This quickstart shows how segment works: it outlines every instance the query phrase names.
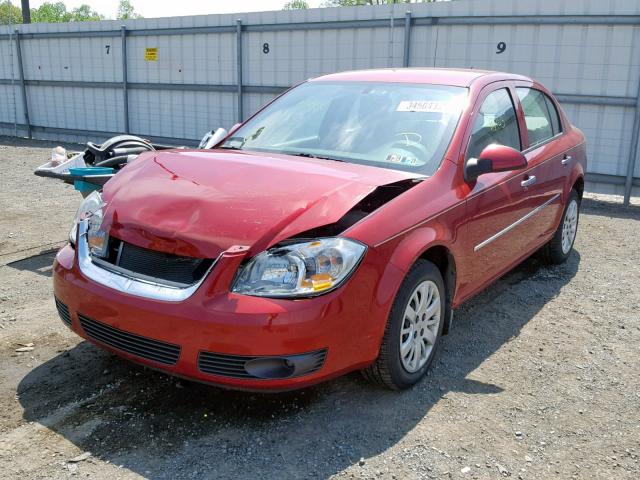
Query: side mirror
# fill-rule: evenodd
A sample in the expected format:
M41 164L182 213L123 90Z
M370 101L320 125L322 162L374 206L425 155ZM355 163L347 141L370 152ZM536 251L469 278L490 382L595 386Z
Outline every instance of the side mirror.
M483 149L479 158L471 158L466 162L464 170L465 181L472 181L476 179L481 175L486 173L516 170L527 167L527 160L521 152L511 147L497 144L491 144Z
M240 123L236 123L231 127L229 131L229 135L235 132L242 124Z
M207 132L202 139L198 147L200 149L209 149L218 143L227 136L227 131L223 128L219 128L214 131Z

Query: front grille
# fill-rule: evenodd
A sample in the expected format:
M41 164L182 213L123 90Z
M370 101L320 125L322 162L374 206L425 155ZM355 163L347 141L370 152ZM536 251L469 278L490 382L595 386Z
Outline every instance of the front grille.
M305 357L307 367L302 373L295 375L276 377L271 378L290 378L294 376L307 375L317 371L323 366L327 353L326 349L316 351L298 355L276 356L245 356L221 354L212 352L200 351L198 358L198 366L199 370L205 373L221 376L234 378L257 379L264 379L265 377L257 376L248 372L245 366L248 362L256 360L264 360L273 358L290 360L294 366L298 358Z
M106 262L130 273L134 276L154 280L160 283L175 284L179 286L189 286L200 281L212 264L213 260L183 256L180 256L136 246L112 237L109 241L107 258L99 259L99 263Z
M58 299L54 297L55 298L55 302L58 313L61 319L67 326L71 326L71 318L69 310L67 306Z
M244 364L255 357L225 355L208 352L200 352L198 359L199 369L205 373L236 378L253 378L244 368Z
M83 329L87 336L99 342L133 355L167 365L173 365L177 363L181 350L180 346L156 340L127 332L78 314L78 318Z

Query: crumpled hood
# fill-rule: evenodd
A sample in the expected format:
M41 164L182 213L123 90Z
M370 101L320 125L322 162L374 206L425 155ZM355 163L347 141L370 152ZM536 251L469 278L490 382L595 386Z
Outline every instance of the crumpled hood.
M183 150L145 153L127 166L105 185L103 197L107 204L104 214L104 227L110 234L135 245L184 256L214 258L232 246L247 246L255 254L282 240L310 229L335 222L378 186L421 176L405 172L340 162L243 151L221 151Z

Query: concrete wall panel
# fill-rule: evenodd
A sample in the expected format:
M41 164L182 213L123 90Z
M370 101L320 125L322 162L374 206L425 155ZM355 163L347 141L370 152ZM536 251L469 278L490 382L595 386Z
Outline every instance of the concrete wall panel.
M449 2L303 10L59 24L20 25L24 72L28 85L28 98L31 123L36 126L96 131L96 139L104 132L122 132L125 127L122 88L74 85L66 86L37 85L33 82L121 82L123 75L120 30L122 23L130 33L127 39L130 132L137 134L174 139L198 139L207 130L235 123L237 116L236 20L242 22L242 84L248 87L287 87L315 76L348 69L400 67L403 63L405 14L409 9L416 24L411 29L409 65L416 67L461 67L509 71L532 76L558 94L608 97L633 103L638 94L640 71L640 2L632 0L600 1L593 0L505 2L500 0L460 0ZM621 176L625 174L630 153L635 109L631 106L564 104L568 117L585 132L589 142L590 172ZM8 124L25 122L19 83L8 85L11 79L19 80L15 41L7 35L17 26L1 26L0 37L0 94L5 101L0 105L0 132L13 130ZM242 105L245 118L274 97L275 93L244 93ZM224 91L135 88L137 83L155 84L224 86ZM224 27L224 31L174 32L144 32L150 29L174 29L194 27ZM338 25L321 26L319 22L378 21L376 25L362 23L342 28ZM598 25L575 24L575 15L602 19ZM145 48L157 48L157 61L145 59ZM471 17L482 17L481 24L457 24ZM551 15L561 19L551 24L535 24ZM51 137L52 133L34 128L35 137ZM37 36L65 31L73 37ZM87 133L79 133L78 140L84 140ZM510 16L508 25L499 17ZM635 171L640 177L640 160Z

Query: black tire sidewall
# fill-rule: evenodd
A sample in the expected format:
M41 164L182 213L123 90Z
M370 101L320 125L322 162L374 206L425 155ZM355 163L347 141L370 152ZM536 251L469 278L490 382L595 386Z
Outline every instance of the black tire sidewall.
M444 324L446 303L446 292L441 274L434 264L424 260L418 262L412 269L404 280L396 297L388 322L387 348L389 353L387 366L393 382L398 388L406 388L414 384L423 377L430 365L437 351ZM440 323L436 337L436 342L424 366L416 372L410 373L403 367L400 352L400 338L405 309L414 290L418 285L427 280L434 282L438 288L441 302Z

